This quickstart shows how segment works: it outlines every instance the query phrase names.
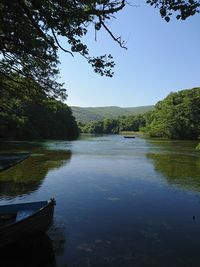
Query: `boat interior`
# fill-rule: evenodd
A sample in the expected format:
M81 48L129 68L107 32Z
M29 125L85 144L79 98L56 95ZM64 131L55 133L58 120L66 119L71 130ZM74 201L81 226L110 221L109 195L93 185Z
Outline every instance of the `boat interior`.
M40 202L28 203L14 204L10 205L6 205L0 206L0 228L5 226L19 221L31 215L42 208L48 204L48 201L42 201Z

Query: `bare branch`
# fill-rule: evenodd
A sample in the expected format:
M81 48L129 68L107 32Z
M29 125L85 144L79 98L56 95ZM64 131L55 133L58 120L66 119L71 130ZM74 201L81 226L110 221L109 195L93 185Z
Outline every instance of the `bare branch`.
M123 1L119 2L119 6L114 8L115 7L107 9L102 8L104 9L98 9L100 10L93 8L95 9L91 9L85 12L86 14L91 15L97 15L97 16L109 14L109 15L117 12L121 10L125 7L126 3L126 0L121 0ZM117 3L114 4L117 5Z
M52 27L51 30L56 43L57 44L59 48L65 52L69 53L72 57L74 57L73 53L63 48L58 41L55 33Z
M99 20L101 24L106 30L112 38L113 40L117 42L120 46L121 48L128 49L126 48L128 47L124 46L124 42L122 40L121 42L121 37L115 37L108 27L106 26L101 17L102 16L99 16Z

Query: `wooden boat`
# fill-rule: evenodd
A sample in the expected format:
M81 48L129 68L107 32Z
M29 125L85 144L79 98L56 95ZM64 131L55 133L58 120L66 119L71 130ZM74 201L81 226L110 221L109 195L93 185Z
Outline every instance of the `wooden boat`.
M48 201L35 202L5 205L0 206L0 247L1 247L13 244L13 243L23 241L28 238L39 235L47 231L53 221L53 217L55 201L53 198Z
M30 156L30 153L0 153L0 171L6 170L7 169L17 164L18 164L26 159Z
M127 135L128 136L124 136L124 138L135 138L135 136Z

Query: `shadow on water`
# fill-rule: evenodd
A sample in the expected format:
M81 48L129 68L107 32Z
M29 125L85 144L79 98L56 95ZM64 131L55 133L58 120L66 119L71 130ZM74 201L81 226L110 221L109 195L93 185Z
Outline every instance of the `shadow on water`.
M72 155L70 151L66 151L62 150L57 151L45 149L41 144L34 143L34 144L27 143L23 143L19 146L19 150L27 149L31 154L31 156L19 164L12 167L0 173L0 198L10 198L29 194L32 192L37 190L42 184L48 172L59 168L69 162ZM9 142L7 152L12 153L18 152L18 143L10 144ZM5 144L1 143L1 152L5 152Z
M20 244L16 244L11 247L8 247L0 250L0 265L4 267L11 267L15 266L26 267L56 267L56 262L54 253L53 244L51 240L46 234L43 235L39 237L32 238L29 240Z

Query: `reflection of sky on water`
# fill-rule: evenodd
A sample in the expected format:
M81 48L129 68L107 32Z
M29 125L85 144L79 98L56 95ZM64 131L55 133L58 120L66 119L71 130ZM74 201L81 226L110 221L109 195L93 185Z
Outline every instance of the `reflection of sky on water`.
M196 145L192 142L171 142L159 140L147 140L138 138L132 139L125 139L121 136L104 136L100 137L88 137L81 140L69 142L64 141L50 142L45 142L43 147L51 151L52 160L40 161L48 166L42 185L33 192L23 197L28 201L46 199L53 196L57 199L54 228L49 234L58 244L59 252L56 252L57 267L69 266L74 267L97 266L120 266L157 266L199 266L200 226L200 202L198 182L199 172L198 164L200 156L193 150ZM70 150L72 155L70 159L65 161L54 154L54 150L62 152ZM57 168L52 168L51 161L56 159ZM62 237L56 237L60 230ZM187 179L180 175L186 173ZM20 200L16 196L12 201ZM187 186L192 181L193 187ZM194 159L196 159L196 164L194 169ZM182 182L177 183L178 177ZM35 153L39 153L36 148Z

